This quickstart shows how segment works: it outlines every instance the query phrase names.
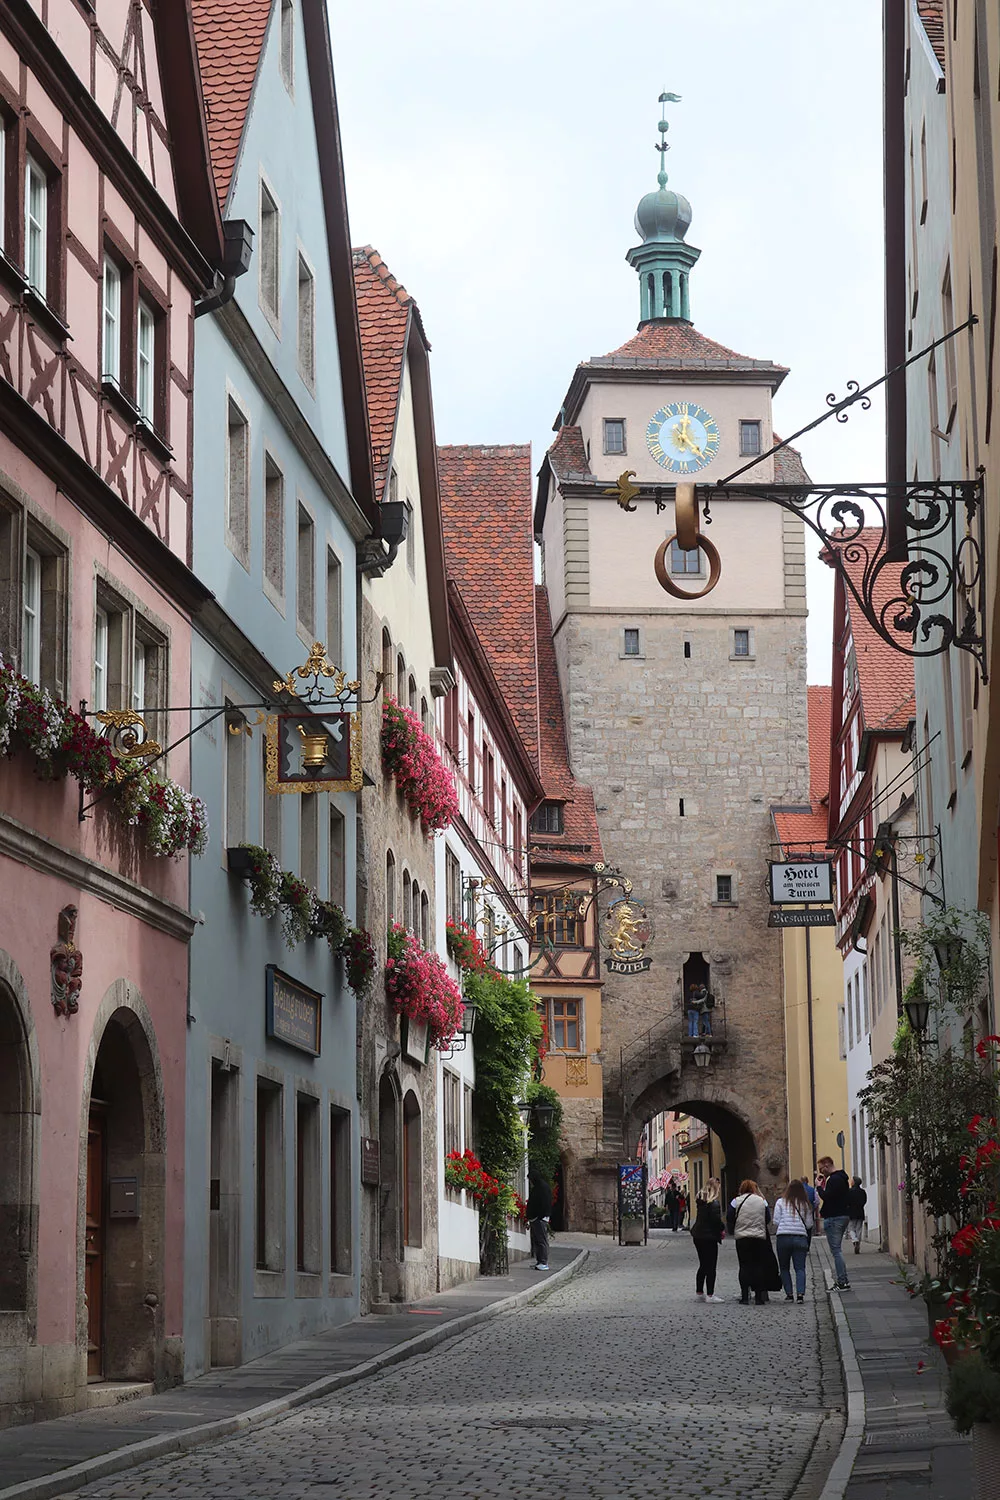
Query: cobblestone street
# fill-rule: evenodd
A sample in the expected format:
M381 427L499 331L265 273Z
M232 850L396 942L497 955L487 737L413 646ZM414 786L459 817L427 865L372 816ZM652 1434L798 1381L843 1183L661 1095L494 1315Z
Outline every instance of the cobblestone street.
M694 1300L694 1249L686 1234L655 1241L646 1249L598 1249L582 1273L544 1299L239 1439L141 1468L74 1492L87 1500L143 1500L147 1497L283 1496L283 1500L365 1500L369 1497L505 1497L539 1490L552 1500L581 1496L627 1500L667 1491L674 1500L760 1496L804 1500L818 1494L841 1426L823 1418L840 1400L828 1315L822 1297L801 1307L779 1300L764 1308L738 1306L734 1247L723 1245L718 1305ZM803 1477L822 1427L821 1449Z

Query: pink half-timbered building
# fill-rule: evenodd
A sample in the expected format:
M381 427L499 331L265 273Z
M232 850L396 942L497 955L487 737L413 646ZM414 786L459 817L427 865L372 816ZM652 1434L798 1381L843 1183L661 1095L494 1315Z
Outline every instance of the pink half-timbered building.
M174 748L134 790L131 808L86 731L97 711L140 710L161 745L184 736L189 699L190 617L208 598L191 573L194 304L213 291L224 267L224 236L212 183L189 0L5 0L0 9L0 657L0 1057L0 1425L65 1413L114 1396L108 1385L168 1384L181 1370L184 1071L189 936L187 851L198 846L197 812L186 797L188 748Z

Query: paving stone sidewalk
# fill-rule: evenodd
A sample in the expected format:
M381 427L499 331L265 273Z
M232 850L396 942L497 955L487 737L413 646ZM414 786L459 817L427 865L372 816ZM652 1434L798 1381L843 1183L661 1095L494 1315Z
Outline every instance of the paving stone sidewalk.
M479 1278L414 1305L412 1312L369 1315L309 1339L300 1340L234 1369L220 1369L168 1391L111 1408L0 1430L0 1500L8 1488L55 1473L92 1458L164 1434L171 1434L242 1413L292 1393L328 1375L344 1372L405 1344L427 1331L486 1308L553 1277L579 1255L581 1245L607 1243L582 1235L578 1243L552 1242L549 1273L535 1271L530 1260L513 1264L508 1277Z
M694 1299L695 1252L687 1234L637 1248L594 1248L583 1271L535 1303L480 1324L456 1339L234 1439L109 1477L77 1492L79 1500L155 1500L168 1495L194 1500L268 1500L280 1491L283 1500L496 1500L539 1491L551 1500L644 1500L663 1492L675 1500L811 1500L819 1494L842 1428L830 1317L821 1275L806 1304L738 1305L735 1249L722 1246L719 1304Z
M957 1434L945 1410L946 1366L939 1350L930 1338L924 1301L907 1295L895 1260L866 1245L859 1255L846 1258L853 1290L832 1295L839 1297L850 1328L864 1386L866 1411L864 1435L845 1494L847 1500L968 1500L973 1491L971 1441Z

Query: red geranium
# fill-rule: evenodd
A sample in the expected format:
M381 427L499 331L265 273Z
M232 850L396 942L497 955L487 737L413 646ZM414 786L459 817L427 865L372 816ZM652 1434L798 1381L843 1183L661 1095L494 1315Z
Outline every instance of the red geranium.
M383 706L381 741L383 769L393 776L411 811L419 817L426 835L447 828L458 813L458 800L453 776L438 756L433 739L425 730L417 713L387 698Z

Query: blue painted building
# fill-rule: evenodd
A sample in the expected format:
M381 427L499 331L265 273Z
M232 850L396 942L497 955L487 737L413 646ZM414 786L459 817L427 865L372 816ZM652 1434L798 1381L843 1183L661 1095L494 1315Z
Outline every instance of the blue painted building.
M207 801L212 831L209 850L192 868L191 906L201 922L191 946L185 1196L185 1369L188 1379L213 1365L235 1365L356 1315L359 1273L356 1000L327 941L311 937L287 946L279 917L255 913L232 851L244 844L260 846L315 893L355 916L356 792L275 795L265 786L265 732L257 717L275 705L274 682L304 662L316 640L350 679L357 677L357 546L374 530L373 484L328 29L323 0L194 0L195 23L216 185L230 240L238 244L240 220L253 230L253 257L246 273L222 286L195 323L196 412L193 568L215 597L201 614L192 644L192 785Z

